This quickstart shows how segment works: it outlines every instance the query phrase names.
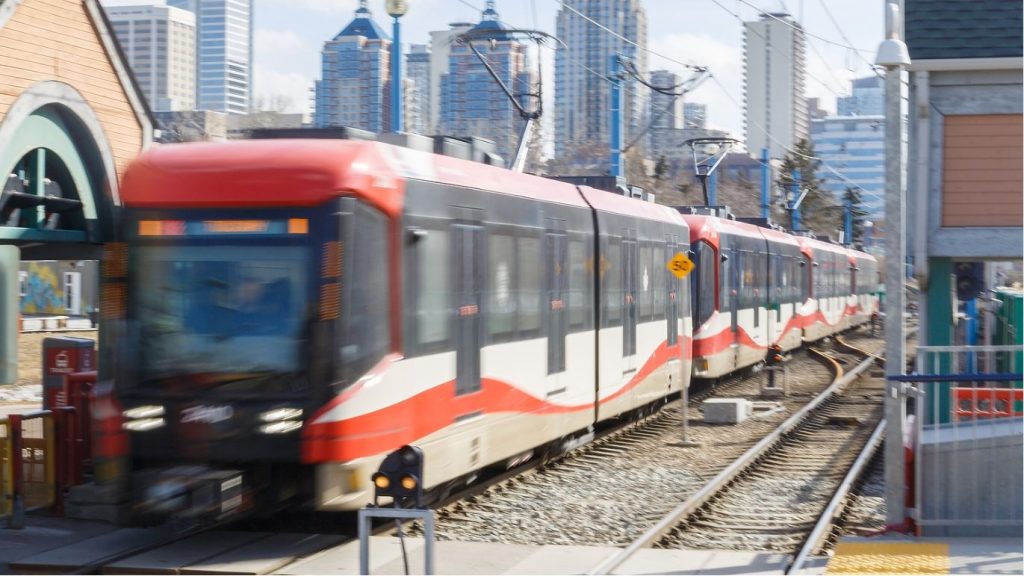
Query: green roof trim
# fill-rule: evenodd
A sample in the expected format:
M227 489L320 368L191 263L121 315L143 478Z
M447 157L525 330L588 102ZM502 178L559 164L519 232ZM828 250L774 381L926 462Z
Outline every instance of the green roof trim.
M1018 0L905 0L905 38L912 60L929 59L1021 57L1024 53L1022 45L1022 3Z

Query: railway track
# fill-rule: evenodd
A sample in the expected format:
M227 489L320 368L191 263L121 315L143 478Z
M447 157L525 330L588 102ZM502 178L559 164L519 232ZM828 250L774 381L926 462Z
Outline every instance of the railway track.
M836 347L843 352L818 352L835 364L837 378L832 386L692 496L664 517L617 555L594 569L592 573L609 573L643 547L706 549L764 550L793 553L799 563L816 552L831 538L834 523L844 507L849 489L859 477L881 440L883 408L884 380L857 378L873 365L878 358L839 340Z
M729 462L736 459L833 382L833 376L817 357L800 351L790 363L789 396L775 401L774 407L737 426L706 425L698 421L700 403L709 396L747 397L766 407L774 405L760 396L763 374L733 378L712 389L696 391L690 404L690 439L696 446L681 444L682 402L675 402L645 420L598 439L556 461L548 463L483 489L475 494L438 508L435 530L438 539L445 540L525 544L628 545L679 502L695 494ZM412 534L422 534L422 526L411 525Z

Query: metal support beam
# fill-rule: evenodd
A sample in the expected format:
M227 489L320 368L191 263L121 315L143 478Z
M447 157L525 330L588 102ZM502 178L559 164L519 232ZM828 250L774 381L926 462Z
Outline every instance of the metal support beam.
M717 172L712 171L708 176L708 201L709 205L714 206L718 205L717 198Z
M621 56L614 53L610 58L611 95L610 116L610 164L609 175L616 177L624 176L624 171L622 155L623 141L623 128L621 104Z
M853 241L853 217L852 219L853 207L852 200L848 195L844 203L844 246L850 246Z
M14 384L17 379L17 362L18 358L17 341L19 330L19 275L20 253L16 246L6 245L0 245L0 385Z

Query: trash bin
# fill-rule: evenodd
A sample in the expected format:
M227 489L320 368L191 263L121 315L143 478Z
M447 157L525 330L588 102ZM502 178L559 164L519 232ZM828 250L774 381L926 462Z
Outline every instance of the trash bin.
M70 337L50 337L43 340L43 408L48 409L67 405L67 400L64 393L64 377L68 374L95 370L95 342L89 339Z

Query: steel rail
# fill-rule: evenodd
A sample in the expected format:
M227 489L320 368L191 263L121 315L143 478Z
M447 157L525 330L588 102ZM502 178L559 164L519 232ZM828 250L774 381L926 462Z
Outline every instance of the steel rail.
M876 427L861 453L836 490L829 504L824 511L803 546L786 572L786 574L799 574L812 553L819 548L838 515L842 513L851 488L875 454L881 444L887 420L882 419Z
M839 365L834 382L813 400L752 447L687 500L675 508L631 544L587 573L591 574L609 574L640 550L655 542L669 532L686 517L694 513L705 504L719 491L766 453L771 448L786 434L798 426L810 413L832 397L874 364L877 360L871 356L844 375Z

